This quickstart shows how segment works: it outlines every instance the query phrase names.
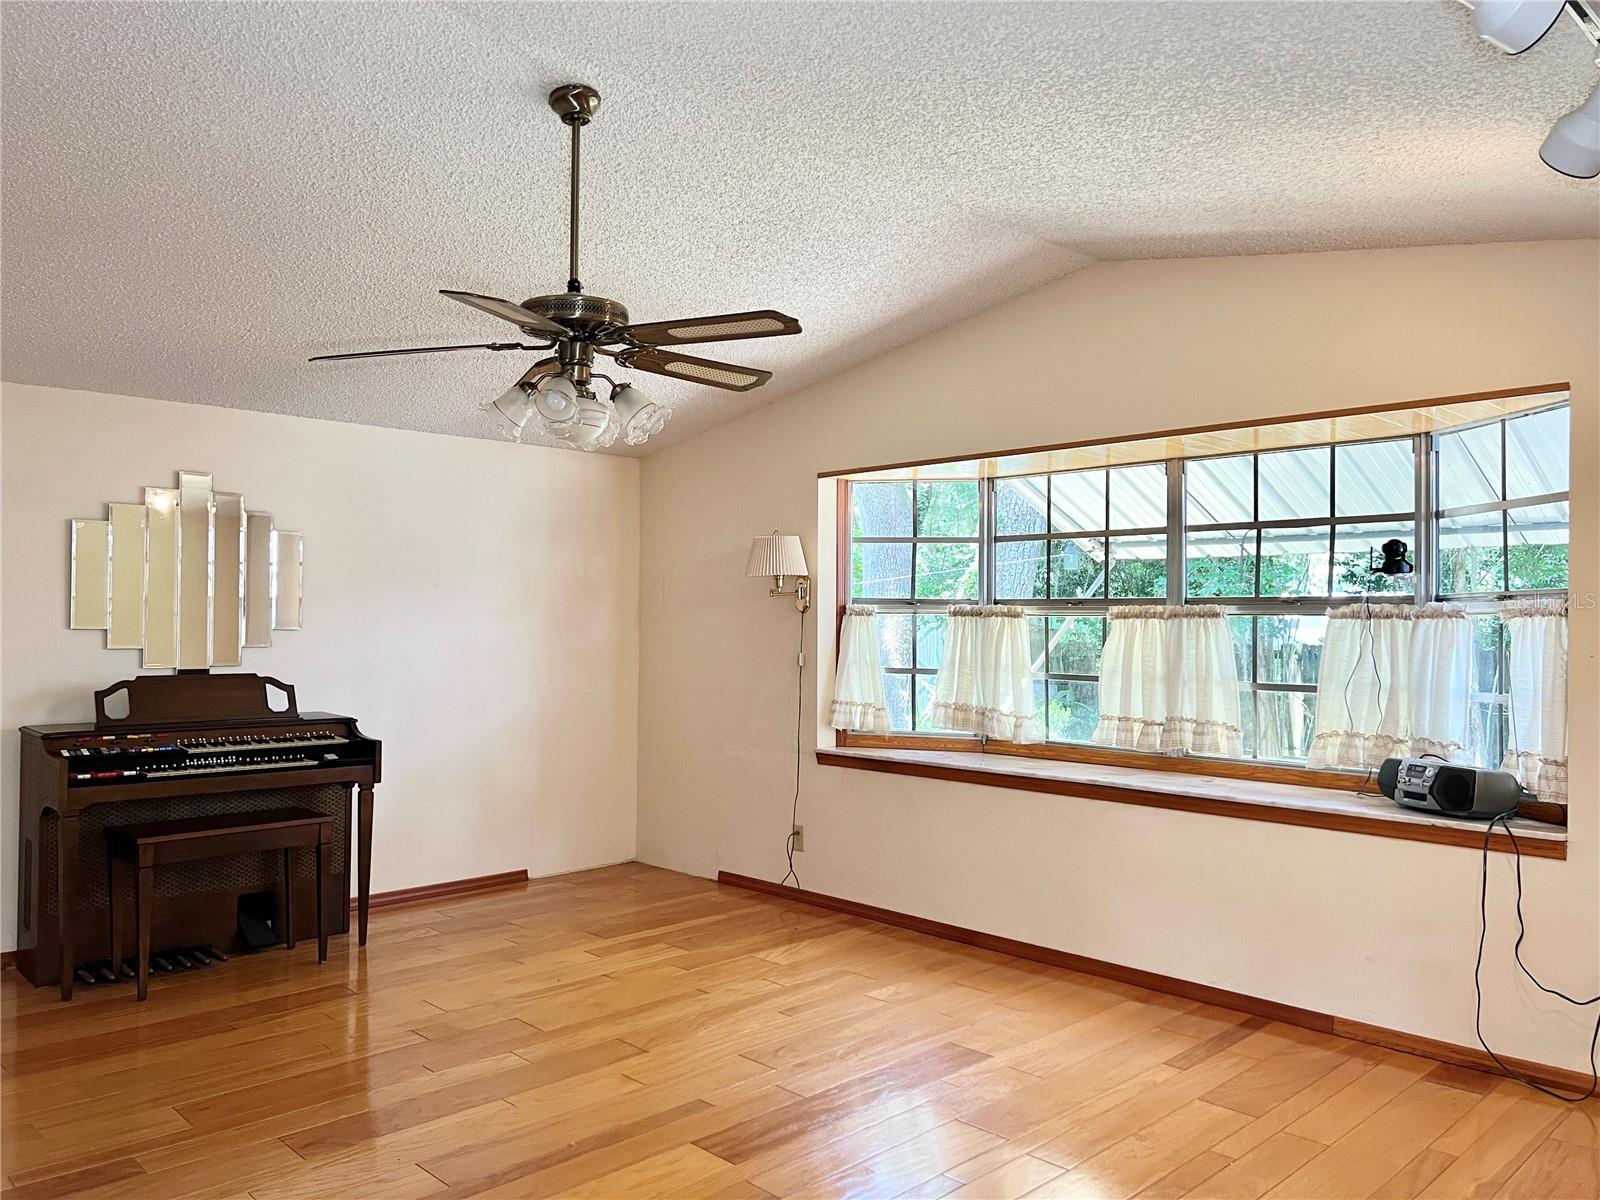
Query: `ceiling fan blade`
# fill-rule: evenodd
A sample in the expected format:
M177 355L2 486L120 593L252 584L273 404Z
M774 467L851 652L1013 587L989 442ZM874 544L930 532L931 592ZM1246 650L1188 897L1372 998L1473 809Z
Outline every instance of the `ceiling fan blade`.
M771 372L684 355L667 350L648 348L623 352L617 356L618 362L627 367L735 391L747 391L760 386L771 378Z
M518 350L533 350L541 347L527 346L520 343L489 343L483 344L433 346L311 356L308 362L368 358L387 356L450 351L480 349L495 351Z
M552 334L559 337L569 336L569 330L548 318L507 300L460 291L440 290L443 295L513 323L528 330Z
M685 344L798 334L802 328L796 319L775 310L759 310L747 312L632 325L621 332L636 341L652 346Z

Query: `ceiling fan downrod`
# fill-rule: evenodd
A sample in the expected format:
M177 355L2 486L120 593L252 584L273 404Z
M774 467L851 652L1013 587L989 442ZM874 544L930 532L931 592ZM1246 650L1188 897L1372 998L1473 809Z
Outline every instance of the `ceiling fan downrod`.
M581 128L587 124L599 107L601 97L594 88L582 84L568 84L556 88L549 94L548 101L551 108L571 130L569 237L569 277L566 291L580 295L583 290L579 277L579 188L581 153Z

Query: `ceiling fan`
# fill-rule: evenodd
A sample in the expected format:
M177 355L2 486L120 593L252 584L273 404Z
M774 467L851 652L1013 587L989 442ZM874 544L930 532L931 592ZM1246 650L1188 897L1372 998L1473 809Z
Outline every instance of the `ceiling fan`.
M678 353L671 346L801 333L798 320L772 309L630 325L627 309L615 300L585 293L578 277L580 135L600 105L599 92L584 84L567 84L549 93L549 106L571 130L569 242L570 275L565 293L532 297L520 303L463 291L441 290L441 294L514 324L536 343L508 342L420 347L313 356L311 362L461 350L555 352L535 362L508 391L484 407L494 409L510 437L519 441L528 426L582 450L603 449L621 437L630 445L640 445L662 429L670 413L631 384L617 381L594 370L596 354L612 358L622 367L742 392L759 387L771 377L770 372ZM595 395L594 380L610 385L606 397Z

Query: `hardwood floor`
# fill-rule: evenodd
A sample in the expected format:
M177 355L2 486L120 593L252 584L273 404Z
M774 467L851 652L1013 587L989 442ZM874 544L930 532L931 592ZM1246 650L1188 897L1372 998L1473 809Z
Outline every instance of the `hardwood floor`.
M6 971L0 1080L6 1197L398 1197L464 1196L967 1197L1587 1197L1600 1195L1600 1102L1573 1109L1498 1078L634 864L551 879L500 892L375 912L365 954L341 937L319 968L314 943L152 982L150 1002L135 1005L130 985L86 991L68 1006Z

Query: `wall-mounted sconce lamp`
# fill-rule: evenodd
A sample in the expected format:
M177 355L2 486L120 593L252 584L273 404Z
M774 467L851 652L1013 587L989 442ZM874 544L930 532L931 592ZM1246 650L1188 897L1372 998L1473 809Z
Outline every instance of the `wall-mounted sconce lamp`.
M803 613L809 609L811 602L811 580L808 566L800 539L797 535L782 535L775 529L771 534L753 537L746 572L747 577L771 577L774 585L769 591L770 596L793 596L796 609ZM785 580L793 576L793 588L785 587Z

